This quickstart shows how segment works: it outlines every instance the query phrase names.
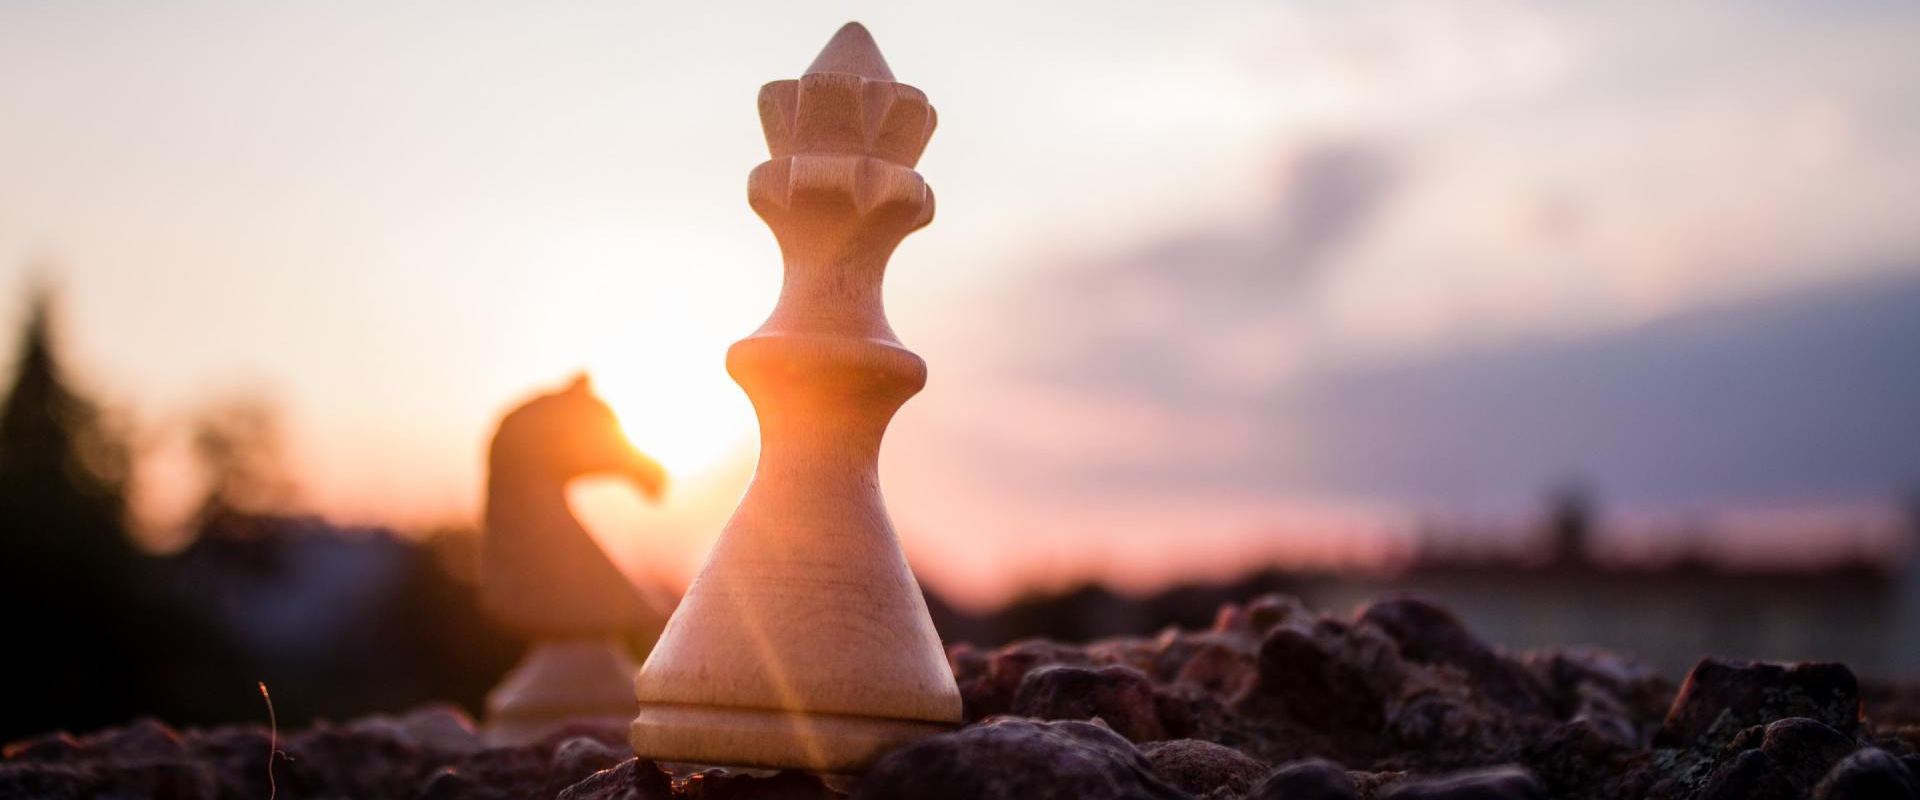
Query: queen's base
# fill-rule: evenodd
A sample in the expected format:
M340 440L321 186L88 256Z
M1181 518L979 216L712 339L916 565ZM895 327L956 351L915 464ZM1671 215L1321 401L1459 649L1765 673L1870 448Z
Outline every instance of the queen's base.
M852 715L790 712L763 709L643 703L631 726L630 740L636 754L650 760L747 767L772 768L801 766L813 772L829 774L859 773L890 749L921 738L954 730L952 723Z

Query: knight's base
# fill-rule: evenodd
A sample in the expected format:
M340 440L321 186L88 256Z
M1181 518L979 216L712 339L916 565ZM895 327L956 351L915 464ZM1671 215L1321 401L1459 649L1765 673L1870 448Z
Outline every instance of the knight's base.
M760 709L645 703L630 727L630 741L636 754L650 760L763 768L797 768L825 774L849 774L859 772L890 749L918 739L955 730L957 723L850 715L788 712Z
M617 638L536 641L525 657L487 697L484 736L493 747L530 743L572 723L599 723L611 721L615 728L627 722L636 706L632 693L633 677L638 668Z

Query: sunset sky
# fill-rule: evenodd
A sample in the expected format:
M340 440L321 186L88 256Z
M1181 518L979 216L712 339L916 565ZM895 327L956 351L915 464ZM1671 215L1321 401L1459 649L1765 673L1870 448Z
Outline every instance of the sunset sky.
M933 377L896 419L883 455L883 485L909 555L926 581L973 603L1000 598L1026 582L1105 574L1125 584L1236 572L1261 559L1366 560L1420 519L1523 520L1558 481L1588 480L1621 522L1805 519L1849 527L1881 525L1920 481L1920 6L1888 2L1407 2L816 4L0 3L0 300L49 273L60 288L62 339L87 389L137 422L147 452L141 508L161 526L184 505L182 421L211 398L259 392L282 408L301 510L410 528L477 520L485 437L510 404L589 369L636 441L676 474L669 502L649 509L615 485L583 486L576 506L629 568L682 580L696 568L752 469L752 411L723 372L724 348L760 323L779 289L779 252L745 201L746 172L766 157L754 106L760 84L797 75L841 22L865 22L901 79L926 91L942 120L919 168L939 195L939 216L898 250L887 279L890 320ZM23 305L0 306L9 343Z

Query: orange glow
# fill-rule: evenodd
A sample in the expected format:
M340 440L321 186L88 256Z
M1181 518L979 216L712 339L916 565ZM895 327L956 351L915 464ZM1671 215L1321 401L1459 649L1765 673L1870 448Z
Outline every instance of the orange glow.
M709 473L727 458L750 451L757 428L750 403L724 371L726 347L752 329L755 317L749 305L759 299L716 276L704 260L713 259L712 248L652 232L645 241L629 242L608 237L594 244L555 253L555 257L601 282L582 310L590 319L582 324L584 366L592 376L595 390L612 408L633 445L662 464L673 477L682 481ZM570 232L555 235L556 241L595 242L592 237Z
M616 413L626 434L638 449L660 462L675 479L706 473L748 445L753 435L751 411L741 412L747 404L724 375L716 380L697 369L674 370L670 379L661 382L663 364L656 362L642 375L639 370L614 367L594 370L596 389ZM679 356L664 360L679 361Z

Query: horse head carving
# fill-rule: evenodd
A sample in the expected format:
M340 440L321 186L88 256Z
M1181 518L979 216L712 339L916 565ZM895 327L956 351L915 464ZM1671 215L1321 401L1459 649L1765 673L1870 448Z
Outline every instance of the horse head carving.
M659 498L667 478L661 466L632 446L611 409L594 392L584 373L562 390L533 397L504 416L490 445L482 579L482 603L491 615L522 633L537 639L604 637L659 625L665 610L656 607L624 576L570 511L566 498L566 484L578 477L608 475L623 477L648 498Z

